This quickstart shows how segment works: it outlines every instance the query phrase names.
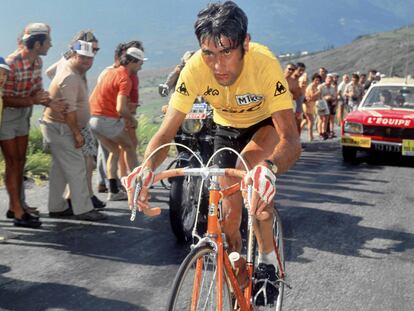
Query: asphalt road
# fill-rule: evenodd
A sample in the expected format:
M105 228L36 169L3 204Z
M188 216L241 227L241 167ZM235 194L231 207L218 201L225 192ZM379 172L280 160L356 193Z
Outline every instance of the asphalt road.
M306 144L301 158L291 171L278 179L277 203L285 226L285 239L288 279L293 288L286 291L285 310L413 310L414 302L414 160L408 159L375 157L374 161L363 158L357 166L343 165L338 142ZM7 196L4 188L0 190L0 227L17 236L0 245L0 310L164 310L167 296L180 262L188 252L188 247L177 245L169 227L167 204L169 194L157 185L153 193L154 204L163 207L162 215L156 218L137 217L136 222L130 222L125 202L110 202L105 210L109 217L107 221L98 223L52 219L46 216L47 186L33 186L27 190L28 203L39 206L44 215L42 229L36 230L14 228L6 218Z

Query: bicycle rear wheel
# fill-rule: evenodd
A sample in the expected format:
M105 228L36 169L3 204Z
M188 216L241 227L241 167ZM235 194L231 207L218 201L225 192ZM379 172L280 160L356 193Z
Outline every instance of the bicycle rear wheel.
M276 284L278 288L278 294L277 299L273 305L259 306L254 306L253 310L262 311L281 311L284 293L284 289L285 285L284 283L285 275L285 263L284 252L283 233L283 229L281 219L278 210L274 208L274 213L273 232L275 248L277 253L278 260L278 264L276 266L276 271L277 279ZM254 263L256 268L258 264L258 252L256 248L256 254Z
M190 253L183 261L175 278L171 294L169 299L168 306L168 311L180 311L189 310L193 311L197 310L216 311L217 307L216 290L217 253L209 246L203 246L193 249ZM224 276L223 283L223 292L222 294L223 299L222 311L232 310L231 297L229 287Z

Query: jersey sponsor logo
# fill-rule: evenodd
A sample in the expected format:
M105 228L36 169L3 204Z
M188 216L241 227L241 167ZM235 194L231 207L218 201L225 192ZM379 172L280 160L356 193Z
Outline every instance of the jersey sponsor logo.
M368 117L367 122L368 124L381 125L391 125L398 126L409 127L411 124L411 120L403 119L390 118L378 117Z
M220 94L218 89L214 89L209 86L207 86L207 88L206 92L202 95L206 96L210 95L214 96L218 96Z
M186 96L189 96L189 94L186 86L184 82L175 90L179 93Z
M274 95L275 97L283 94L286 93L287 90L285 86L284 86L279 80L276 84Z
M231 113L243 113L255 111L259 109L261 107L262 103L263 102L258 103L258 104L248 108L238 108L240 109L234 108L219 108L222 112Z
M259 103L263 101L264 96L260 95L250 94L245 94L243 95L236 95L236 99L237 103L239 106L243 106L248 105L252 103Z

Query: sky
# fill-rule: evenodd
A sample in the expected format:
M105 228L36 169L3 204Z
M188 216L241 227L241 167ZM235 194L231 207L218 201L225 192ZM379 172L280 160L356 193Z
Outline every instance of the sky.
M58 0L23 0L19 1L13 0L1 0L1 9L2 13L0 35L2 42L0 49L0 56L6 56L16 48L16 40L18 35L29 22L44 22L50 25L52 29L51 33L53 46L49 51L47 56L43 57L44 69L59 59L63 52L67 50L68 44L72 38L81 29L92 29L99 40L101 49L95 60L91 75L95 75L113 62L113 51L118 43L133 40L142 40L144 44L146 55L150 60L145 66L149 68L158 67L160 64L151 63L151 56L159 52L150 47L159 44L159 40L164 40L168 44L169 33L170 29L159 29L159 15L165 16L165 10L172 10L164 5L181 6L186 1L180 0L173 1L159 0L148 1L126 0L72 0L68 1ZM187 28L183 35L188 43L182 48L193 49L197 46L192 30L193 23L198 10L206 5L209 1L192 0L192 9L182 16L188 19ZM3 14L8 11L11 14ZM156 36L152 35L156 30Z
M164 67L171 67L176 64L183 53L198 46L193 31L193 26L197 13L212 0L60 0L0 0L2 14L0 32L1 43L0 48L0 56L6 56L16 49L16 37L29 22L45 22L52 27L52 46L47 56L43 58L45 68L57 61L66 50L71 39L81 29L92 29L99 40L100 50L88 77L95 77L107 66L113 62L113 51L118 43L133 40L143 40L146 56L150 59L144 65L143 70ZM282 42L297 43L313 42L320 31L319 27L321 10L311 10L310 7L322 7L335 15L331 25L326 31L332 32L337 28L346 25L351 33L351 41L354 37L352 27L360 22L367 23L367 27L362 29L368 31L377 30L382 31L391 29L380 29L383 17L378 21L366 12L360 12L364 5L375 3L379 7L386 5L389 0L343 0L337 3L329 0L288 0L235 0L246 13L249 19L249 29L254 39L276 50L285 47ZM413 8L408 0L394 0L401 5L393 5L399 8ZM304 34L302 39L292 34L286 38L286 34L293 28L296 35ZM345 7L350 12L347 20L341 17ZM293 25L299 22L305 22L298 30L294 29ZM391 21L395 27L401 26L398 20ZM344 22L358 15L349 25ZM400 17L405 15L400 12Z

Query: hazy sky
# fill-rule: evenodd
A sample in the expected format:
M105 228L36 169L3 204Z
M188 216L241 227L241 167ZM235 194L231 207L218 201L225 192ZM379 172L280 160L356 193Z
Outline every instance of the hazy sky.
M94 77L113 61L113 50L118 43L133 40L143 40L146 55L149 59L143 69L174 65L185 51L196 48L197 44L193 31L193 24L200 9L204 8L211 0L59 0L1 0L1 21L0 36L2 40L0 47L0 56L6 56L16 48L16 38L27 23L34 22L47 22L52 28L52 47L47 56L43 58L45 68L59 59L62 53L68 49L67 45L75 33L82 29L93 29L98 38L101 47L89 76ZM275 53L282 52L290 44L301 43L306 46L320 39L314 36L327 31L331 34L339 29L344 29L343 36L334 36L348 42L355 38L354 26L361 22L363 34L375 31L384 31L384 25L395 27L403 26L409 18L405 21L393 20L388 16L389 6L384 11L376 12L372 8L384 7L388 0L343 0L339 2L327 0L288 0L235 0L246 13L249 19L249 29L254 39L273 48ZM332 17L330 27L323 28L323 17L326 12ZM400 10L414 7L407 2L404 6L393 5ZM369 4L372 11L367 12L362 9ZM395 3L404 3L409 0L395 0ZM290 29L294 30L293 34L286 36ZM347 33L351 34L349 39L344 39ZM342 16L345 10L349 15ZM294 27L301 23L298 29ZM318 45L319 49L325 47Z
M168 37L170 29L157 29L159 16L165 16L165 11L171 11L174 16L184 7L185 2L190 2L192 6L186 6L186 14L180 17L182 22L185 17L188 21L183 34L189 43L186 48L194 47L196 43L192 30L192 26L197 12L209 2L197 0L186 1L182 0L169 1L163 0L142 1L132 0L72 0L68 1L56 0L23 0L19 1L13 0L1 0L1 8L2 12L0 34L2 41L0 48L0 56L6 56L15 49L17 35L21 32L25 25L31 22L46 22L52 27L52 47L44 59L44 68L56 61L67 48L68 43L76 32L82 29L90 29L94 30L99 40L101 49L96 58L92 72L99 72L113 61L113 50L118 43L137 39L143 41L148 59L158 51L151 49L153 40L164 40L168 43ZM156 65L150 61L144 65L150 68ZM156 29L157 37L152 36L153 29Z

